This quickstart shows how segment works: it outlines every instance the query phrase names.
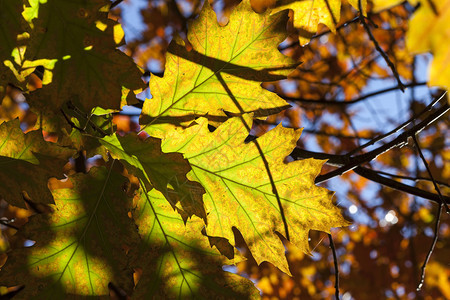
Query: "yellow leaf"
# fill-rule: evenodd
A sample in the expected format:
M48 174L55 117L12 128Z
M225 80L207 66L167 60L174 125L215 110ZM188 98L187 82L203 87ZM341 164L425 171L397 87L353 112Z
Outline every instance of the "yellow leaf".
M405 1L403 0L372 0L373 6L372 11L373 13L377 13L395 6L400 4Z
M432 261L427 266L427 275L425 279L425 286L429 286L429 288L435 288L439 289L445 298L448 299L450 298L450 285L448 268L442 265L438 262Z
M430 69L429 85L443 87L449 89L450 87L450 0L434 1L432 6L428 0L426 1L421 1L421 6L413 16L410 21L406 39L408 49L411 53L416 54L431 51L434 57Z
M259 299L259 292L250 280L229 272L225 272L220 268L226 264L233 264L239 261L236 257L228 259L224 256L214 247L210 246L208 238L201 233L204 223L200 218L194 216L185 223L181 217L172 208L161 193L154 189L146 194L141 188L135 198L135 208L132 213L143 242L139 248L140 252L136 264L143 272L131 299ZM234 247L231 255L235 255L237 251Z
M316 34L319 23L326 25L332 32L335 32L336 26L340 19L341 0L312 0L298 1L284 0L277 7L272 10L272 14L288 9L292 9L294 13L294 27L299 30L299 39L300 45L304 45L308 44L312 36ZM357 9L359 8L358 0L349 0L350 4ZM363 13L365 14L367 4L367 0L362 0Z
M209 119L226 118L224 111L236 114L255 112L256 116L265 116L279 112L290 106L276 94L263 89L260 85L262 81L273 81L284 79L298 64L278 51L277 46L287 37L286 30L287 13L270 16L269 12L262 14L255 13L250 6L249 0L245 0L234 9L226 26L220 26L214 13L207 0L198 18L191 22L189 26L188 38L193 49L188 52L181 38L174 38L168 49L164 77L151 76L150 87L153 98L145 100L140 122L145 125L145 129L151 136L162 137L167 129L167 123L179 125L184 124L198 116L208 115Z
M19 119L17 119L0 124L0 198L4 198L8 202L14 206L25 207L22 192L26 192L33 202L45 204L53 203L53 199L47 185L48 179L52 177L63 177L62 168L71 156L74 155L74 151L56 144L44 141L41 130L35 131L31 131L26 134L21 131Z
M203 197L207 216L207 235L223 237L229 240L231 244L235 245L232 227L236 227L242 234L258 264L268 260L285 273L290 274L285 256L285 248L275 231L285 235L285 230L276 197L272 189L271 182L263 160L256 144L252 142L244 144L248 132L243 122L251 126L252 115L244 115L244 118L233 118L221 125L212 133L208 130L206 118L197 119L198 124L181 131L171 131L163 141L162 146L164 152L182 152L193 168L187 178L200 182L207 192ZM341 215L339 210L332 202L332 193L324 188L315 186L314 181L325 161L309 159L287 163L283 160L290 154L301 134L301 130L294 130L279 126L257 139L269 167L283 207L290 233L290 241L304 252L309 254L308 234L311 229L329 232L332 227L344 226L348 224Z

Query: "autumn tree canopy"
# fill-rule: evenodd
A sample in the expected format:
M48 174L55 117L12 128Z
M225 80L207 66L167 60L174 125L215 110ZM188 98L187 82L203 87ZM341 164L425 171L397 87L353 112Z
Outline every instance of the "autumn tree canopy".
M91 0L0 0L0 251L0 295L8 299L64 299L92 297L119 299L382 299L450 299L449 228L450 153L448 123L450 74L450 0L410 0L406 1L366 0L226 0L208 1L192 0L126 1Z

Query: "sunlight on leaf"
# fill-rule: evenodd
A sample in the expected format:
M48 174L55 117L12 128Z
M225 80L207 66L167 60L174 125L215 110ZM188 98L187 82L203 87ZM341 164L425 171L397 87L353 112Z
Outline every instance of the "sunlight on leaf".
M450 4L450 0L443 0L441 1L433 1L434 7L430 6L429 1L420 1L421 5L409 22L409 29L406 38L408 50L414 54L431 51L433 54L433 60L430 67L429 86L438 86L450 89Z
M0 276L0 285L13 286L25 284L25 288L16 299L65 299L69 296L86 296L90 295L103 296L109 295L108 283L112 282L130 293L132 289L132 270L127 268L127 249L136 247L139 240L135 226L128 216L127 198L122 188L127 179L112 171L103 167L91 169L89 174L77 174L69 178L73 186L52 191L55 201L54 212L47 215L35 215L17 234L37 242L34 246L15 250L9 254Z
M141 78L142 72L127 55L118 50L116 41L121 35L117 27L118 23L108 18L108 14L103 8L111 2L105 0L85 1L81 0L67 1L48 0L46 3L32 2L32 7L25 11L33 27L29 44L25 53L25 59L32 61L43 59L58 59L53 69L46 64L42 64L46 70L52 70L52 82L41 89L32 93L28 99L31 107L43 116L50 123L54 123L52 115L59 114L64 102L70 102L85 113L98 106L117 110L121 108L122 87L138 91L144 86ZM36 15L29 12L38 10L39 18L32 18ZM105 26L100 29L95 25L100 22ZM136 100L129 98L131 104ZM46 124L44 120L44 129Z
M12 62L12 52L16 47L17 39L17 35L23 32L25 28L25 22L21 16L22 6L22 2L15 0L2 0L0 3L0 105L6 92L6 86L10 83L18 84L18 83L13 72L12 72L10 67L6 67L5 61Z
M204 202L207 215L207 235L227 238L234 246L233 226L240 230L258 264L268 260L289 275L289 271L285 255L285 249L280 239L274 232L285 233L277 201L272 189L268 175L259 151L254 143L243 143L248 134L240 118L232 118L220 126L212 133L208 130L206 118L199 118L198 124L179 132L171 131L163 142L162 147L164 152L182 152L191 165L192 171L188 174L188 178L200 182L205 188ZM303 251L309 253L308 236L309 230L319 230L329 232L331 228L348 225L341 215L340 211L332 202L332 192L314 185L314 179L318 174L324 161L309 159L284 164L285 157L289 155L300 136L301 131L278 126L257 139L267 160L282 203L291 235L291 242ZM251 124L251 115L245 115L245 122Z
M136 134L132 133L122 137L116 134L105 137L99 141L110 151L112 157L122 161L130 172L142 180L148 190L155 188L163 194L174 208L179 201L186 217L194 214L206 220L206 215L204 211L202 197L204 190L199 183L190 181L185 176L191 169L187 161L178 153L161 153L161 140L150 137L145 140L141 140Z
M184 124L197 116L208 115L208 119L226 118L225 111L237 114L244 112L256 112L256 116L265 116L276 113L288 107L287 103L277 95L264 89L260 85L262 81L273 81L283 79L299 65L278 51L277 46L287 37L286 30L287 12L271 16L267 13L258 14L253 11L248 0L239 4L231 14L229 23L225 26L220 26L214 12L207 0L197 19L189 24L188 38L193 49L188 51L181 38L175 37L169 47L164 77L151 76L150 88L153 98L145 101L140 122L145 125L145 129L151 136L162 137L169 126L163 123Z
M47 182L50 177L63 177L62 167L74 153L73 150L48 142L43 139L41 131L32 131L25 134L21 131L19 119L0 124L0 183L0 194L8 202L16 206L25 207L22 192L25 191L33 202L47 204L53 203L53 199L47 186Z
M300 45L304 45L308 44L312 36L316 35L319 23L326 25L331 31L335 33L337 24L340 20L341 6L341 0L309 0L301 1L283 0L272 10L272 14L288 9L294 10L294 25L299 31L299 39ZM350 4L357 9L359 9L359 0L349 0ZM365 14L367 4L366 0L362 0L363 13Z
M259 292L250 280L222 270L223 264L232 264L238 261L227 259L209 245L208 238L202 235L201 231L205 223L200 219L194 216L185 224L182 218L176 214L161 193L154 189L146 195L141 189L135 200L136 209L133 214L143 240L139 257L145 257L145 263L143 260L136 262L139 267L143 269L143 273L136 287L133 299L259 299Z

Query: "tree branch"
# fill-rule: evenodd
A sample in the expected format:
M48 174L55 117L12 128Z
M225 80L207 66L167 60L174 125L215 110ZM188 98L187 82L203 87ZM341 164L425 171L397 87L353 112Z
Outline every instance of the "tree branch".
M320 183L328 180L332 178L343 174L348 171L353 169L358 166L364 163L369 162L374 159L381 154L386 152L395 147L404 146L407 142L407 138L420 132L442 116L450 110L448 103L447 103L432 113L428 116L422 121L408 130L402 133L393 140L369 152L361 154L360 155L348 158L349 161L343 166L326 174L320 175L316 178L316 183Z
M116 0L111 4L110 9L110 10L117 6L124 1L122 0Z
M331 247L333 257L335 274L335 294L336 300L339 300L339 268L337 256L335 246L332 235L330 234L328 234L328 236L330 244L330 249Z
M441 193L441 192L434 178L427 162L423 154L418 141L415 135L413 135L412 138L414 142L420 156L424 165L425 165L427 171L433 183L435 189L439 196L440 200L440 204L444 204L447 212L448 214L450 211L450 210L448 206L448 200L447 202Z
M419 176L414 177L402 175L394 174L377 170L379 171L376 171L378 174L385 175L396 178L414 181L416 182L419 181L432 181L430 178ZM446 183L436 180L436 183L440 185L445 186L450 188L450 184Z
M337 105L341 106L354 104L366 99L382 94L394 91L399 89L398 85L392 87L373 92L348 101L342 100L338 100L332 101L334 100L318 99L312 99L293 97L278 95L285 100L294 102L298 102L302 104L321 105ZM413 82L408 84L404 85L405 88L419 86L423 86L427 84L427 82Z
M432 244L425 259L424 263L421 269L421 278L417 288L417 292L421 290L424 283L425 275L425 270L437 242L439 233L439 227L441 214L442 212L443 204L442 202L439 206L438 211L436 217L436 221L434 231L434 235L433 239Z
M389 132L379 136L374 139L373 139L360 147L356 148L348 153L347 155L352 155L356 153L369 146L373 145L377 142L393 134L394 134L407 127L410 123L419 118L427 112L431 110L433 107L435 105L445 96L447 92L446 91L442 93L442 95L436 98L425 108L419 113L413 116L405 122Z
M358 3L360 14L359 13L360 20L370 39L373 42L376 49L381 55L390 68L392 72L398 83L398 87L404 92L405 87L401 81L400 77L394 65L382 48L381 48L371 31L365 20L365 18L362 12L362 5L361 0L359 0Z
M352 170L359 175L370 180L381 184L394 189L401 191L433 201L437 203L442 203L439 195L428 192L415 187L410 186L386 177L379 175L376 171L362 167L357 167ZM443 199L450 200L450 197L444 196L443 195Z

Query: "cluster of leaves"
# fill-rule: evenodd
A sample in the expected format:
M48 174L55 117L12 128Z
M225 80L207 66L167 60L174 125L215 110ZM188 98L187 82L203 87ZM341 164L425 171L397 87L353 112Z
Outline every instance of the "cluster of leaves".
M300 136L300 131L279 126L258 139L244 143L251 130L253 117L263 117L286 108L287 103L275 94L262 88L260 82L285 78L298 64L278 51L276 46L285 39L287 12L256 14L247 1L234 8L230 23L224 27L220 26L210 5L206 3L197 19L191 23L187 38L192 49L188 50L183 39L174 38L169 48L165 78L153 77L149 84L154 98L144 103L140 121L149 138L130 133L122 136L115 133L108 114L132 102L132 94L143 87L140 70L131 59L117 49L124 37L119 24L107 17L109 3L104 1L54 1L26 3L24 11L21 2L1 1L12 21L3 24L11 34L6 40L11 47L5 51L5 79L2 90L10 83L27 90L26 80L30 70L42 70L42 87L28 93L27 102L38 117L37 129L23 135L18 119L2 123L0 130L2 137L2 196L9 204L25 208L27 203L50 205L51 212L34 215L18 232L15 237L34 241L35 245L11 250L0 275L1 286L23 286L17 298L65 298L69 296L109 295L109 285L138 299L149 297L236 298L252 298L260 295L250 280L221 270L222 265L241 260L235 249L233 227L242 232L257 262L268 261L289 274L283 243L277 233L289 238L292 244L308 253L308 233L310 229L327 231L347 224L332 202L330 191L313 185L324 161L312 159L288 163L282 161L291 152ZM48 178L63 178L63 163L84 152L87 156L102 155L104 165L92 167L87 173L77 172L58 182L49 191ZM131 187L115 161L120 161L129 177L137 179L138 185ZM54 133L58 143L45 142L41 130ZM16 48L18 34L26 41ZM213 124L218 128L211 133L207 124Z
M434 55L429 84L448 88L448 48L444 48L447 5L430 1L353 1L330 0L308 1L223 1L217 15L207 1L154 1L141 10L146 26L141 35L124 45L124 34L109 1L0 0L0 101L0 179L4 239L0 286L18 299L61 299L84 296L147 298L237 299L260 298L260 292L248 277L256 279L264 297L326 297L339 292L329 261L315 258L330 256L326 247L309 248L309 241L318 246L331 228L349 225L332 201L333 192L314 184L339 175L342 184L352 183L344 198L352 199L370 220L383 221L379 208L397 218L398 226L363 224L334 234L347 279L342 287L357 298L405 297L415 290L419 276L418 260L424 259L429 247L422 233L435 219L416 197L394 190L377 189L381 199L389 199L376 207L362 195L372 181L378 182L368 162L427 127L428 133L421 146L429 150L437 182L447 182L450 174L444 162L450 153L445 148L445 123L429 125L449 108L432 111L411 95L411 115L418 125L383 146L364 153L361 142L386 133L381 128L357 130L349 106L369 98L368 94L356 98L373 79L396 79L392 90L425 85L414 78L415 60L412 54L431 51ZM450 286L444 254L437 253L428 267L431 278L425 290L435 298L449 296ZM416 155L410 148L394 149L380 157L373 168L394 168L399 176L410 169ZM441 203L449 198L435 195L432 182L424 180L408 192ZM147 86L140 77L151 74L137 66L159 62L160 70L152 70L149 88L152 98L142 103L135 96ZM126 104L142 108L139 133L132 132L139 127L122 109ZM445 249L450 235L448 227L443 227L437 249ZM322 153L305 151L312 136ZM417 167L411 178L426 178L429 174ZM237 274L223 271L223 265L237 265ZM304 123L315 125L305 129L308 139L299 139ZM420 25L427 18L435 19L427 29ZM360 276L363 271L376 269L377 274ZM345 172L353 168L362 179ZM389 26L371 30L370 24ZM328 120L341 119L339 127ZM401 189L390 181L383 185ZM411 19L414 5L421 4ZM442 184L443 195L449 185Z

